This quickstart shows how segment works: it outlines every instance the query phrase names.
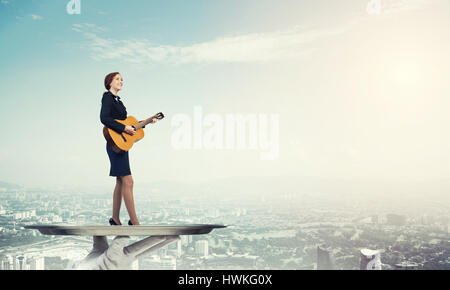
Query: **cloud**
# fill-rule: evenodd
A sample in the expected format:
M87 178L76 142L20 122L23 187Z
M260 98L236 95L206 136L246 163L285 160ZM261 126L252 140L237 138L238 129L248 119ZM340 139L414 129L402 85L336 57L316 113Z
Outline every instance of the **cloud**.
M72 30L79 32L87 39L88 43L85 47L91 53L91 57L96 60L120 60L126 62L138 64L160 63L173 64L180 64L199 63L203 64L218 63L246 63L298 59L309 55L317 48L317 43L323 40L328 40L333 37L344 33L368 17L362 10L361 14L338 26L325 28L307 28L295 26L288 29L275 31L225 35L211 40L185 45L172 45L155 43L148 39L122 39L110 38L103 36L106 29L89 23L73 24ZM443 3L449 0L366 0L370 1L379 1L381 5L381 14L388 15L419 9L435 4Z
M44 18L42 16L34 14L29 15L31 16L33 20L41 20Z
M200 63L204 64L217 63L240 63L263 62L297 59L310 55L319 42L344 33L367 17L364 12L360 15L336 27L320 28L307 28L296 26L283 30L267 32L259 32L243 34L234 34L222 36L211 40L185 45L170 45L155 43L148 39L123 39L109 38L102 35L107 29L89 23L79 24L73 24L72 30L82 33L89 43L84 47L91 53L91 57L96 60L120 60L126 62L138 64L160 63L179 64ZM370 1L379 1L381 5L381 13L387 15L423 8L432 4L441 3L445 0L366 0Z
M99 33L107 31L107 29L90 23L83 23L79 24L73 24L71 28L73 30L79 32L83 32L88 31L92 32Z
M441 2L443 2L443 0L370 0L373 1L379 1L381 5L381 13L384 14L391 14L401 12L416 10L424 8L427 6Z
M91 52L91 58L98 60L114 59L134 63L169 63L174 64L244 62L265 62L279 60L294 59L310 54L313 49L313 43L321 39L344 33L348 27L345 25L339 28L325 29L306 29L296 26L290 29L278 31L259 33L240 34L224 36L208 41L196 43L190 45L180 46L156 44L146 39L119 40L107 38L97 35L102 29L92 24L74 24L71 29L81 33L88 39L87 49Z

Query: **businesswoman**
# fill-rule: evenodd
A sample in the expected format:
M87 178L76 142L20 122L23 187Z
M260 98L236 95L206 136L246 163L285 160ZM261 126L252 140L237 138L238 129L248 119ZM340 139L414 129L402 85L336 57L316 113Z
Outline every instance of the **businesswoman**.
M128 151L122 154L114 152L110 145L106 142L106 149L110 162L110 176L116 177L116 183L113 196L113 214L109 221L110 225L121 225L119 217L122 198L124 199L125 203L130 219L128 225L139 225L135 210L133 194L133 180L130 168ZM135 132L133 127L119 123L114 119L125 120L127 116L126 108L117 93L123 88L123 80L121 76L117 71L109 74L105 77L104 84L107 91L103 95L100 116L101 122L107 127L119 133L124 132L134 136ZM155 118L152 123L156 122Z

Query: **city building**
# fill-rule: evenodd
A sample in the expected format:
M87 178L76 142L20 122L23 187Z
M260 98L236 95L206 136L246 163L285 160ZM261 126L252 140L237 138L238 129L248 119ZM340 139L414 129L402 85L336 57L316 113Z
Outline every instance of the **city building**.
M161 259L159 255L146 255L148 256L144 256L138 259L139 267L139 269L148 270L156 270L160 269L161 263Z
M195 252L200 256L207 257L208 255L208 241L206 240L198 240L200 241L196 241L195 246Z
M390 225L394 225L401 226L406 224L406 217L402 215L392 214L387 214L386 217L387 221L385 222Z
M360 269L363 270L381 270L381 258L380 251L377 250L363 249L360 252L360 259L361 257L360 264Z
M330 248L325 245L319 245L321 246L317 246L317 270L331 270L335 269L334 262L331 252L331 248Z
M41 257L37 256L35 257L31 257L27 259L29 265L29 269L32 270L45 270L45 261L44 257Z
M161 258L161 262L159 268L161 270L176 270L176 260L175 258L170 256L166 256Z
M13 270L13 264L14 266L13 258L11 255L0 255L0 270Z
M14 256L13 261L14 259L14 270L26 270L26 258L22 255L18 256Z
M177 246L177 257L181 257L182 253L182 244L181 240L178 240L176 244Z

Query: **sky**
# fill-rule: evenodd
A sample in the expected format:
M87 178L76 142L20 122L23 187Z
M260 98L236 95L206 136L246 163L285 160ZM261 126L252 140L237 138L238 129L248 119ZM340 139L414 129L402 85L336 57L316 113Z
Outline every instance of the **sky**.
M448 125L450 59L448 54L450 43L450 2L442 0L327 0L155 1L81 0L80 14L69 14L66 7L69 1L34 1L0 0L0 121L4 127L0 151L0 181L32 186L110 185L109 163L99 117L104 77L111 72L119 71L124 79L124 88L119 93L129 114L141 120L163 111L166 118L145 129L146 137L130 150L131 170L136 183L158 181L201 182L224 178L267 177L343 179L353 181L369 179L379 183L389 180L405 182L418 180L434 185L448 179L450 171ZM277 121L261 132L273 138L278 148L276 158L264 160L261 155L264 138L258 135L257 149L246 147L242 149L176 149L172 140L177 131L177 116L183 116L204 133L208 132L207 114L212 119L225 120L227 115L277 116ZM194 117L196 108L201 108L202 117Z

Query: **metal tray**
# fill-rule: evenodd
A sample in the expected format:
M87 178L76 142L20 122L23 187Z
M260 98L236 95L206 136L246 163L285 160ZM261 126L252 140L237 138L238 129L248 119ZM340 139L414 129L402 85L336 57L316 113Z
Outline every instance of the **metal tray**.
M45 235L66 235L89 236L158 236L181 235L196 235L209 233L216 228L225 228L225 225L207 224L189 224L185 225L150 225L128 226L103 226L87 225L83 226L65 225L38 225L24 226L25 229L36 229Z

